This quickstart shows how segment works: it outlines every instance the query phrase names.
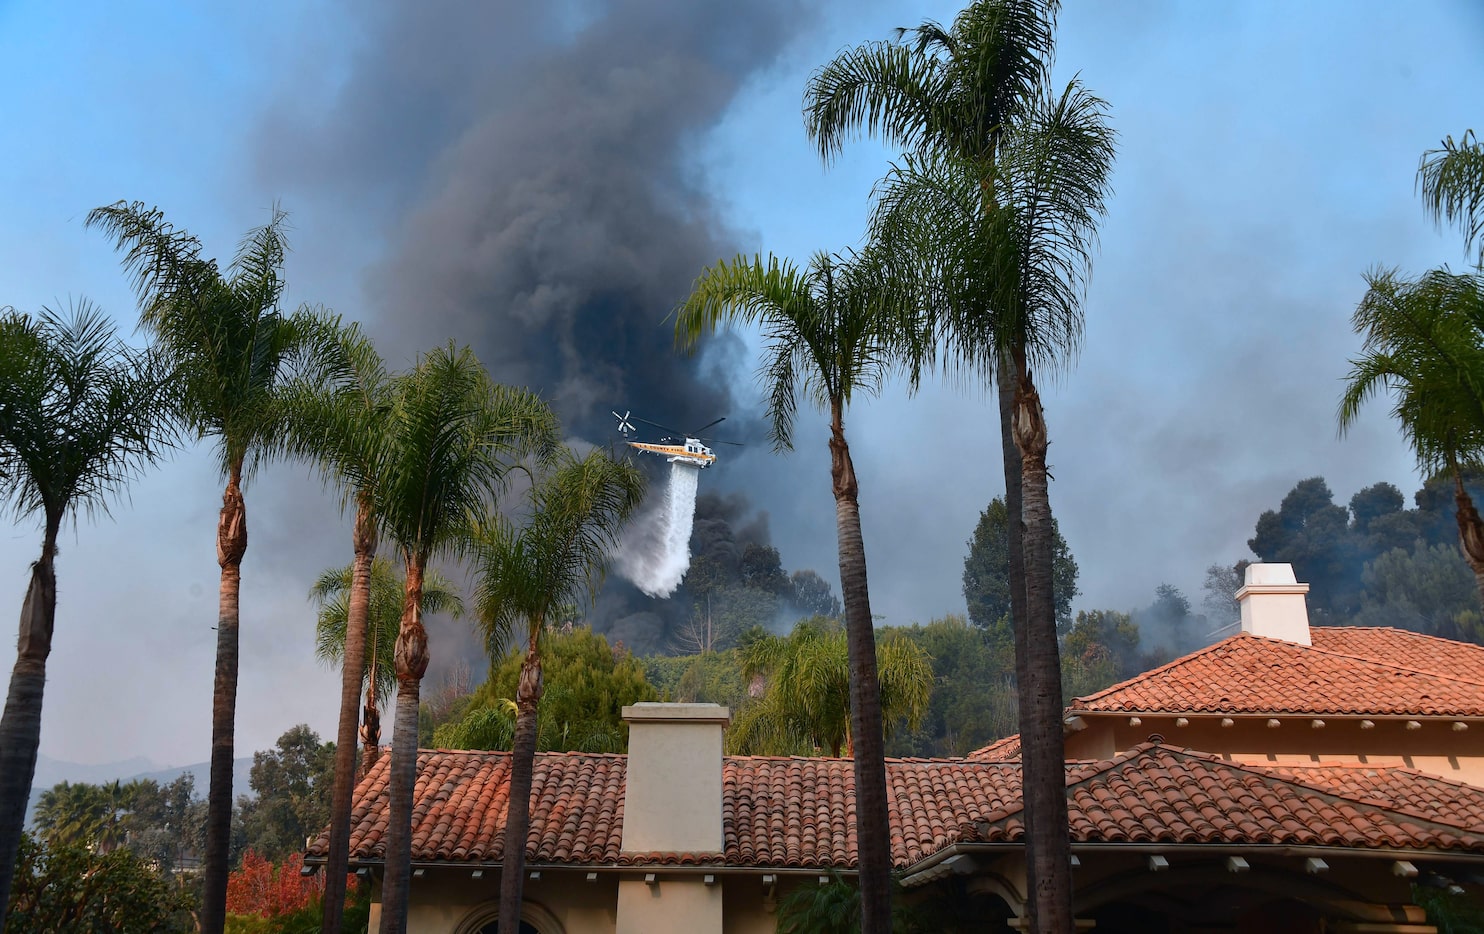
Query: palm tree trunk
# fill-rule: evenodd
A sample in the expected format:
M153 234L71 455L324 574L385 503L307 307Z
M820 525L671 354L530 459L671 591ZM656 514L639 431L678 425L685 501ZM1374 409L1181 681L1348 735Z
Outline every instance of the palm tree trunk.
M1013 418L1016 389L1015 365L1009 354L1002 354L996 365L997 397L1006 493L1009 589L1015 664L1017 727L1023 734L1027 721L1024 713L1033 707L1032 678L1028 672L1027 617L1026 607L1022 509L1022 458L1014 440ZM1029 806L1023 811L1026 831L1025 859L1028 879L1036 878L1035 853L1029 842L1034 833L1036 816ZM1022 801L1028 800L1028 778L1022 769ZM1034 899L1027 902L1030 917L1034 925Z
M218 560L221 568L217 649L212 710L212 737L205 852L203 863L203 896L201 912L202 934L220 934L224 929L233 801L234 730L239 658L239 603L241 564L247 545L245 504L241 490L241 462L232 465L221 508L217 533Z
M843 429L842 406L837 400L832 405L830 450L833 494L836 502L839 561L843 604L845 610L850 678L851 726L858 849L858 878L861 897L861 931L865 934L889 934L892 869L883 730L873 624L869 602L866 564L858 503L858 483Z
M347 614L347 628L343 654L342 689L336 746L331 811L331 826L323 896L322 933L340 934L344 908L352 800L357 764L357 722L361 682L364 672L371 569L377 546L377 529L369 492L362 490L357 497L357 512L353 534L354 558Z
M370 772L379 759L380 747L380 717L375 680L377 674L373 648L373 659L368 671L369 682L367 687L365 705L362 712L363 723L361 727L362 755L359 775L363 777Z
M1033 853L1036 868L1031 895L1035 930L1041 934L1072 934L1074 926L1071 910L1070 844L1065 793L1064 746L1061 724L1062 702L1052 580L1053 532L1048 489L1046 425L1040 399L1028 370L1021 371L1011 427L1022 458L1023 540L1025 575L1027 672L1031 679L1030 706L1022 712L1022 760L1025 808L1035 814L1034 830L1028 830L1029 851Z
M0 726L0 931L4 928L26 809L33 779L39 742L46 662L50 651L55 619L56 591L54 568L55 544L61 516L55 522L48 516L41 557L34 563L21 611L17 657Z
M420 682L429 664L427 633L420 619L424 565L422 559L408 557L404 603L395 653L395 668L398 685L390 774L389 815L382 894L381 934L405 934L410 881L411 825L418 757L418 710L420 698Z
M366 675L367 679L365 704L362 713L362 722L360 733L363 749L360 772L362 778L369 773L379 760L381 731L378 692L378 666L383 663L377 656L377 647L380 641L379 637L370 641L371 656Z
M542 666L537 644L541 623L537 620L532 629L528 652L521 669L517 690L517 715L512 746L501 883L499 931L518 931L523 889L526 845L530 821L530 802L538 729L538 703L544 691Z
M1455 481L1456 520L1459 528L1461 549L1474 573L1482 605L1484 605L1484 522L1464 486L1462 472L1455 461L1451 466Z

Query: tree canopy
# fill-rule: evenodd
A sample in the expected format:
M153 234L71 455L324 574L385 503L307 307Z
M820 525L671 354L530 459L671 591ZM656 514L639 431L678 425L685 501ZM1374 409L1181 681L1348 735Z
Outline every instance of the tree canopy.
M627 727L621 719L621 707L660 698L647 679L641 661L625 651L612 647L605 638L586 627L567 624L543 632L541 642L546 689L538 709L538 750L549 751L623 752L627 747ZM516 647L491 664L489 678L454 711L451 720L435 728L430 741L437 747L508 750L514 733L514 697L526 648Z
M981 514L970 541L963 574L963 593L968 606L969 620L984 630L1010 617L1010 575L1008 515L1003 497L995 497ZM1078 567L1070 548L1053 517L1053 586L1058 632L1064 634L1072 624L1072 601L1079 592L1077 587Z

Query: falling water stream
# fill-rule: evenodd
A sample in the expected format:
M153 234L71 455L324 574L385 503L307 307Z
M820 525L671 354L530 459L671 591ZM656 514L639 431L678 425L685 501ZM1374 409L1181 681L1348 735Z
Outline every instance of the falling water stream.
M690 564L690 541L695 510L699 469L689 464L673 461L664 505L649 520L659 526L644 538L650 543L645 547L628 546L617 562L619 570L646 594L655 597L667 597L678 587Z

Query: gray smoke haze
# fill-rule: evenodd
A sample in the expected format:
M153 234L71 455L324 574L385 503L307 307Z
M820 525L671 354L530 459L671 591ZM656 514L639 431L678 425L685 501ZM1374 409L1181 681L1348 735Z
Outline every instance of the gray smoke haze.
M730 411L727 373L741 361L736 342L716 342L701 360L678 357L664 320L704 265L738 250L692 165L696 141L716 123L744 79L776 54L797 11L789 0L747 7L624 0L610 4L437 3L384 5L367 30L351 73L323 113L311 100L285 104L272 118L266 139L294 138L303 144L264 152L264 171L352 197L370 191L357 212L387 226L386 251L364 282L373 329L393 360L449 338L471 343L498 380L534 388L554 403L569 433L596 442L613 435L609 410L615 407L690 430Z

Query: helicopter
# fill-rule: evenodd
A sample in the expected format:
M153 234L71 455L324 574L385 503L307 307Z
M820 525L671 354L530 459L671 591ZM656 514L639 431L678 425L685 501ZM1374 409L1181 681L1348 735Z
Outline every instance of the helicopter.
M701 433L725 420L725 415L704 426L692 434L682 432L633 416L628 410L621 416L615 410L612 414L618 421L618 431L628 445L640 451L666 457L669 463L685 463L702 469L716 463L716 455L705 442L742 446L739 442L723 441L701 437ZM634 422L639 422L669 433L657 442L645 442L628 440L628 435L636 431Z

